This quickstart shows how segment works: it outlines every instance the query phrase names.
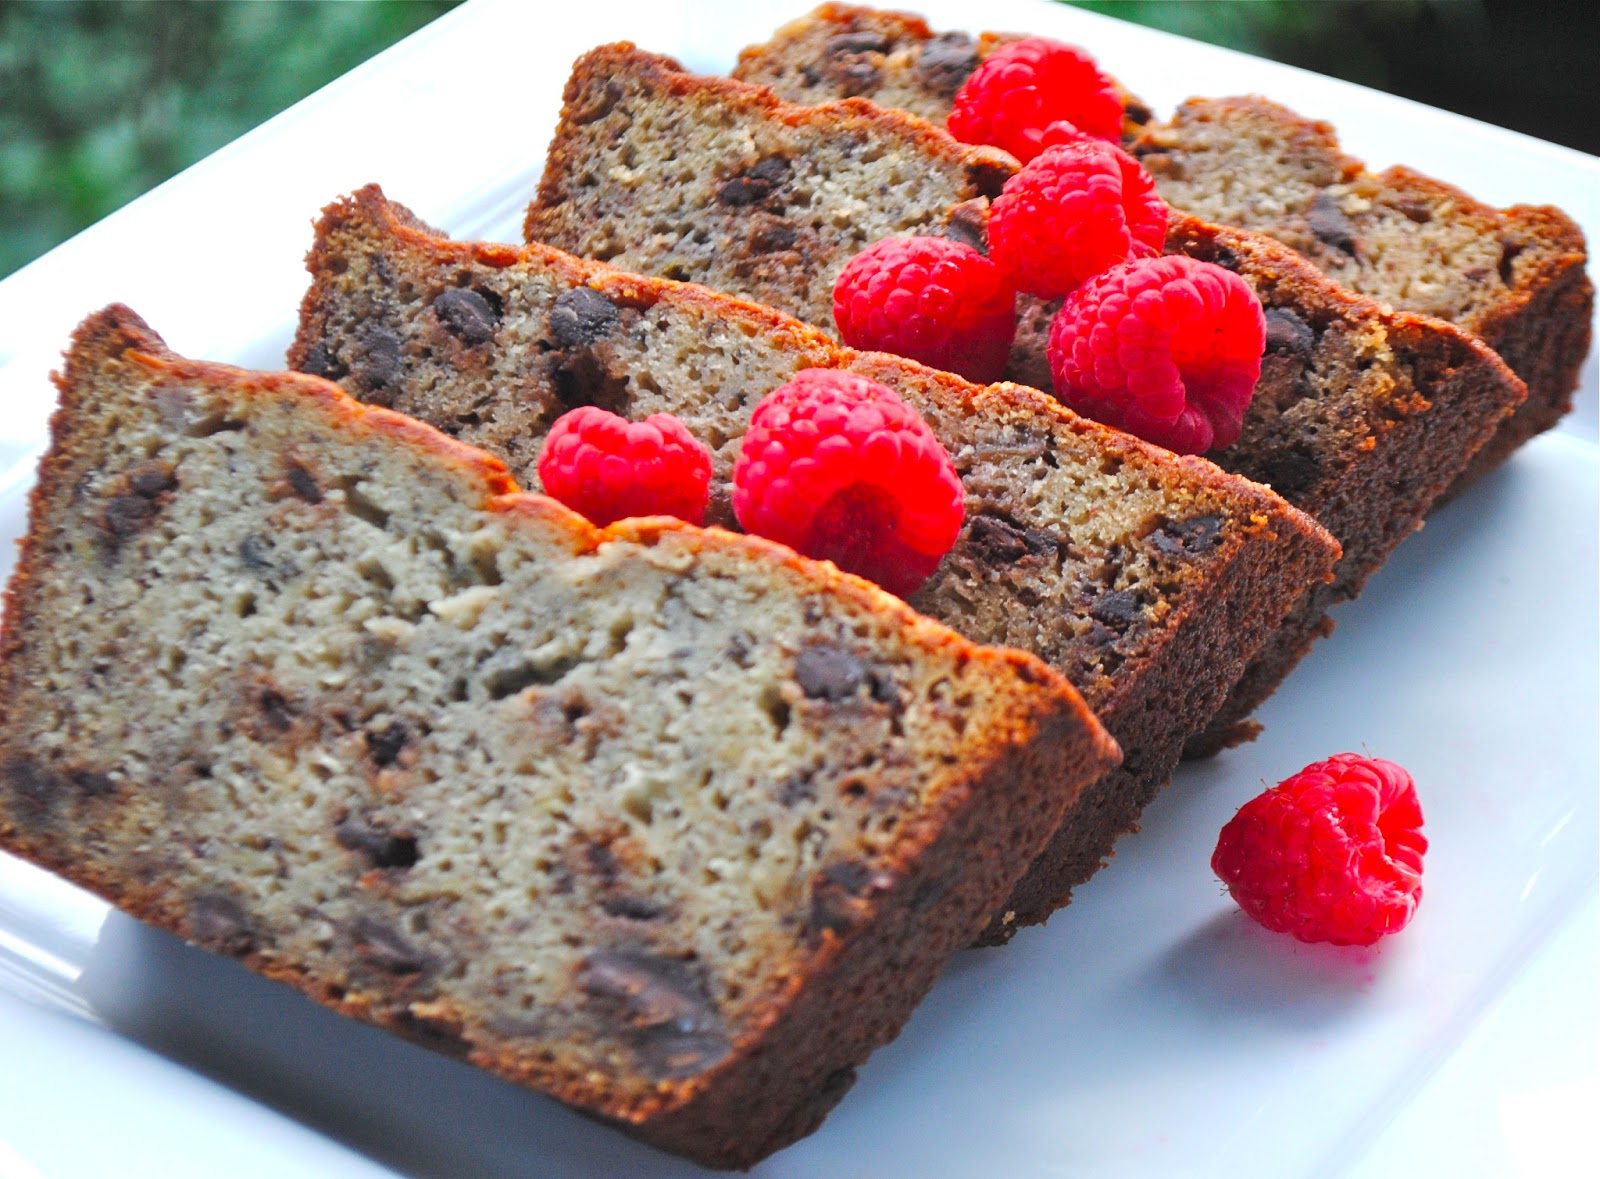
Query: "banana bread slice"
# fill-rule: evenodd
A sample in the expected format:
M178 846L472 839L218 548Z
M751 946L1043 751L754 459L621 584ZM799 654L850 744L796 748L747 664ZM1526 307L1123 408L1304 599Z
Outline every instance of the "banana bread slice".
M1325 608L1353 595L1526 395L1522 384L1487 346L1446 322L1394 312L1335 283L1298 254L1267 236L1213 228L1179 215L1172 223L1166 248L1220 263L1238 271L1261 297L1273 331L1268 350L1282 362L1267 365L1238 446L1212 457L1229 470L1267 484L1325 524L1345 549L1336 584L1307 605L1298 625L1281 632L1193 753L1209 752L1252 734L1246 719L1328 626ZM864 105L793 107L777 102L765 88L682 74L669 60L612 45L579 59L568 87L566 108L528 226L560 248L582 252L598 241L646 243L615 255L618 264L648 268L661 256L648 244L653 238L708 242L709 256L689 276L746 297L766 299L820 327L831 327L831 308L815 277L838 272L856 246L842 236L791 263L797 272L790 283L776 281L774 256L763 256L760 281L743 279L743 250L727 210L715 206L716 177L792 148L787 129L797 120L817 135L831 116L842 124ZM869 147L845 150L846 137L810 158L804 190L775 183L766 194L767 217L781 216L792 204L814 219L820 192L839 210L877 202L881 168L916 175L919 153L945 133L905 115L876 120ZM1051 386L1045 346L1053 305L1022 297L1010 378L1042 389ZM984 202L968 200L943 210L895 208L904 223L968 232L982 245ZM602 195L608 160L631 159L629 187ZM686 169L700 177L698 200L675 178ZM654 194L677 185L674 210L662 208ZM674 272L682 272L688 255L677 253ZM682 114L693 105L698 124Z
M790 102L818 104L856 95L883 106L904 110L943 127L957 91L975 69L997 46L1027 34L983 32L975 36L961 31L936 32L915 14L829 2L780 28L768 42L744 48L730 76L739 80L768 86ZM1153 116L1141 101L1112 79L1123 98L1126 131L1131 132Z
M1275 496L1197 459L1180 459L1076 416L1035 390L1012 386L983 388L895 357L851 352L785 315L689 285L635 276L548 249L451 242L426 230L373 186L325 209L308 262L313 277L289 363L340 380L355 395L417 416L505 458L519 479L535 482L538 448L555 417L578 404L596 403L630 418L671 411L715 451L711 520L733 528L728 479L751 413L761 397L804 367L846 367L892 386L925 417L952 457L967 492L967 521L955 548L911 604L974 639L1026 648L1068 675L1122 746L1126 760L1074 802L1049 849L1001 909L988 941L1049 916L1096 868L1171 774L1184 739L1207 723L1227 688L1307 586L1327 574L1336 551L1324 532Z
M1001 150L962 144L923 120L855 98L818 107L787 104L763 88L687 73L677 62L622 42L599 47L579 59L565 89L562 117L538 192L525 218L525 238L640 273L696 282L768 304L832 331L832 288L839 272L854 253L882 237L942 230L952 207L997 196L1017 163Z
M556 1096L659 1146L717 1166L746 1166L818 1125L870 1051L892 1038L949 955L973 940L1077 793L1116 761L1115 747L1064 680L1031 655L978 647L864 582L760 540L653 519L597 530L550 499L518 492L500 461L308 376L254 373L177 358L128 310L114 306L82 324L70 351L20 564L9 589L0 674L0 843L154 923L299 988L327 1005Z
M1261 231L1296 249L1337 282L1392 307L1453 322L1493 347L1527 386L1527 399L1474 458L1450 491L1458 490L1500 463L1524 441L1554 426L1567 411L1590 343L1594 301L1583 234L1572 218L1550 206L1495 209L1449 185L1398 165L1376 174L1342 151L1333 128L1260 97L1190 99L1169 122L1154 121L1144 105L1127 95L1126 145L1154 175L1159 192L1170 204L1207 221ZM788 101L819 103L855 93L943 125L959 84L996 45L1016 34L937 33L911 14L829 4L779 30L769 42L744 49L732 76L768 85Z
M1170 204L1207 220L1263 232L1295 249L1333 279L1384 304L1453 322L1493 347L1527 386L1527 400L1473 460L1458 487L1496 466L1524 441L1554 426L1569 409L1590 340L1595 297L1582 230L1556 207L1520 205L1498 210L1445 183L1398 165L1375 174L1341 150L1333 127L1255 96L1189 100L1165 123L1151 123L1130 140L1129 149L1156 178L1158 190Z

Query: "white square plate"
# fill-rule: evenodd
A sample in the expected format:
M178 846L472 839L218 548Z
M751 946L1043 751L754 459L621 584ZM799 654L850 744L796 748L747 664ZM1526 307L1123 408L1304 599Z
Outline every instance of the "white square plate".
M1267 732L1254 744L1182 770L1114 860L1048 928L1025 932L1006 950L964 954L821 1131L758 1168L770 1177L1366 1175L1428 1159L1420 1173L1508 1174L1519 1164L1513 1124L1577 1141L1592 1121L1553 1127L1529 1112L1544 1094L1591 1081L1570 1033L1592 1034L1598 804L1596 357L1590 354L1575 415L1429 520L1261 713ZM26 865L0 855L0 1176L79 1176L688 1175L701 1173L531 1095L327 1013L304 999L127 919ZM319 207L369 180L456 236L516 241L572 58L600 41L627 38L713 72L801 9L716 0L552 6L475 0L0 284L0 530L18 537L53 395L46 378L76 321L113 299L133 305L180 353L279 368L306 278L300 263ZM1428 816L1427 898L1413 927L1376 951L1304 947L1251 926L1221 893L1207 866L1216 831L1244 799L1314 759L1365 748L1412 769ZM1305 72L1045 3L923 4L935 27L1028 29L1079 43L1163 114L1188 94L1259 92L1339 125L1347 148L1379 166L1402 161L1496 203L1558 203L1600 241L1600 160ZM1489 1095L1450 1143L1432 1139L1462 1094Z

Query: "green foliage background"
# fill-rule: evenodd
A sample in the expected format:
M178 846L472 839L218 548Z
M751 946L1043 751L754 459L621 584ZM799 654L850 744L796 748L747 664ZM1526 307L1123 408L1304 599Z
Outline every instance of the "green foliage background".
M0 277L10 272L455 6L453 0L0 0ZM1382 88L1600 153L1595 46L1600 46L1600 0L1353 0L1078 0L1082 7ZM773 25L817 1L790 0L773 8ZM916 8L915 0L875 0L880 6ZM974 4L972 26L983 25L981 5Z
M0 276L13 270L455 6L456 0L371 0L359 3L199 0L0 0Z

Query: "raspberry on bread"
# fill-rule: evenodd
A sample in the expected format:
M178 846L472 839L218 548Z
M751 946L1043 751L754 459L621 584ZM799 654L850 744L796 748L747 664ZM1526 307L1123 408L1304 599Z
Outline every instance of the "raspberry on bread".
M517 477L537 485L534 456L552 421L576 404L602 404L632 419L671 411L714 450L710 523L734 528L730 478L756 403L805 368L843 369L882 383L915 408L951 457L965 492L965 523L954 547L910 604L969 636L1031 650L1069 677L1122 745L1127 761L1084 794L1031 874L999 913L991 939L1048 916L1092 873L1169 777L1186 734L1197 731L1296 598L1330 569L1335 551L1324 533L1269 492L1197 460L1178 460L1119 432L1083 420L1037 391L1002 384L985 388L893 356L845 350L790 317L695 286L627 274L550 249L454 242L432 234L372 186L325 209L308 262L313 277L289 363L337 379L361 399L391 405L504 457ZM437 310L437 299L464 288L503 310L484 343L465 342Z
M1311 594L1232 694L1216 726L1190 747L1199 754L1252 735L1249 715L1331 625L1326 610L1354 595L1524 397L1524 386L1486 345L1447 323L1391 310L1335 284L1299 255L1271 238L1179 216L1169 224L1165 250L1235 270L1261 301L1269 329L1280 323L1277 364L1268 361L1237 444L1211 456L1230 471L1267 484L1323 522L1345 548L1335 585ZM817 137L833 117L832 151L815 141L800 188L775 184L766 191L764 217L816 219L818 190L847 221L855 207L949 232L982 226L982 212L969 200L946 208L908 207L909 189L883 196L880 169L891 166L906 175L922 175L954 148L937 128L909 118L863 120L861 100L852 100L846 120L838 107L794 107L775 102L766 89L674 72L666 59L609 46L579 60L568 88L569 98L528 225L555 235L547 244L580 252L603 240L617 264L649 268L655 248L620 249L625 244L660 240L716 242L715 258L697 266L688 254L676 256L671 273L769 302L826 330L832 311L811 299L812 275L835 272L858 246L840 244L836 255L819 236L806 256L744 253L726 233L725 215L688 200L671 209L583 183L611 160L630 159L636 189L670 189L685 160L699 160L698 174L720 174L787 145L792 124ZM1046 344L1053 305L1022 296L1009 378L1044 390L1051 386ZM543 204L549 194L560 194L559 209Z
M594 406L582 406L561 416L553 424L538 457L538 474L545 492L601 527L625 518L658 515L671 516L699 526L704 522L712 466L710 452L671 414L654 414L636 423Z
M1287 243L1348 288L1403 311L1442 318L1485 340L1527 386L1527 399L1478 452L1447 494L1453 494L1505 460L1522 443L1555 425L1570 407L1592 331L1594 295L1583 232L1566 213L1544 205L1495 209L1454 187L1399 165L1375 174L1341 149L1333 127L1259 97L1192 98L1164 123L1125 91L1124 142L1155 176L1159 192L1171 205L1208 221L1258 230ZM945 81L955 57L967 73L1012 34L936 32L915 16L854 6L829 4L779 30L769 42L743 49L734 77L768 85L791 102L822 103L843 95L842 74L871 80L848 91L944 124L955 92Z
M964 516L964 491L946 450L916 412L883 384L840 370L806 369L762 399L754 408L732 476L734 512L745 531L781 541L807 556L834 561L840 568L864 576L899 596L908 598L927 581L959 536Z
M199 945L233 956L337 1009L546 1092L659 1146L717 1166L746 1166L816 1127L870 1052L893 1037L946 959L976 936L1077 793L1115 762L1115 747L1066 682L1031 655L978 647L868 585L767 542L654 518L598 530L549 498L520 493L499 461L394 412L361 406L320 378L250 372L178 358L126 308L113 307L84 322L69 353L22 555L8 593L0 683L0 845Z
M852 348L891 352L984 384L1002 379L1016 331L1015 291L997 266L971 245L944 237L882 238L855 255L842 270L833 290L833 318L841 340Z

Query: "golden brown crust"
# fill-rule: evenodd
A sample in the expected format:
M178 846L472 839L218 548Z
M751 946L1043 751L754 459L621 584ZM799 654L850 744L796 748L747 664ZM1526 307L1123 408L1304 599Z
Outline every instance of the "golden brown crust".
M686 1079L663 1081L630 1097L607 1080L543 1065L486 1033L484 1013L454 1000L415 994L398 1004L380 990L348 985L260 942L226 947L251 967L339 1010L550 1092L661 1146L719 1166L745 1166L812 1128L843 1089L841 1078L871 1050L891 1038L949 955L972 940L1032 849L1042 844L1079 788L1117 760L1116 747L1061 677L1030 655L978 648L872 586L764 541L661 519L626 521L601 531L546 498L518 492L501 463L398 414L358 404L325 380L293 374L260 374L176 357L131 311L112 306L80 326L60 381L63 397L32 503L29 535L7 596L4 662L0 666L0 843L180 935L221 949L180 895L182 875L117 867L88 828L81 858L65 823L89 803L40 801L31 764L21 697L38 688L30 642L42 612L36 594L51 535L71 525L75 487L95 432L122 428L93 418L100 391L123 381L158 389L206 388L244 408L232 411L249 420L257 403L292 401L312 433L366 445L375 458L402 452L443 472L477 501L468 506L580 555L613 544L656 551L671 569L680 552L737 584L744 568L761 579L790 579L797 594L822 596L844 610L888 624L910 646L962 669L989 696L963 740L973 756L928 767L925 803L895 835L881 889L858 903L871 919L822 928L814 945L770 997L764 1016L744 1027L724 1060ZM159 415L159 398L129 403L148 416ZM119 785L121 797L145 783Z

